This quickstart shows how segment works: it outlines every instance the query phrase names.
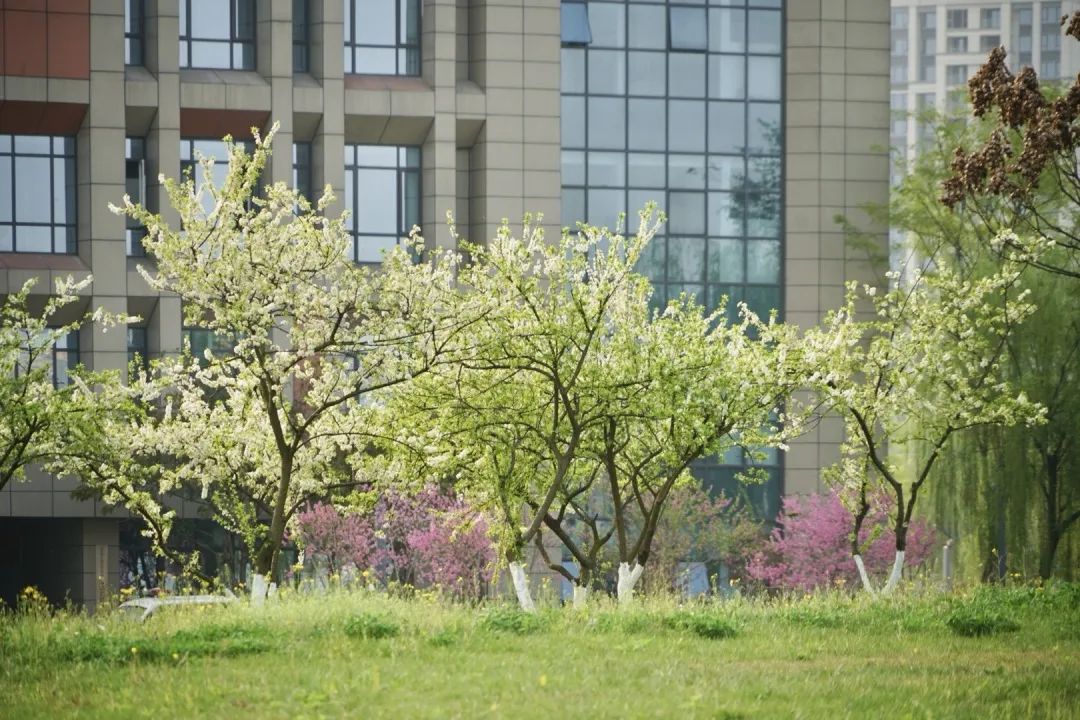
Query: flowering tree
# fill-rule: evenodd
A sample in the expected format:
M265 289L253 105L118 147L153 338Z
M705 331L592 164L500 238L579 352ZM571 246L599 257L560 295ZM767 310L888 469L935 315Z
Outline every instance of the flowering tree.
M997 273L974 280L964 279L947 265L916 275L911 286L898 285L881 296L868 286L861 295L872 304L877 317L869 322L856 319L857 285L850 284L843 308L828 315L823 326L807 330L805 347L807 366L820 368L809 377L826 405L844 418L846 431L841 460L826 477L849 502L854 521L851 551L865 589L874 591L862 557L862 527L871 511L870 499L880 487L893 497L894 565L882 592L891 592L900 580L912 518L920 492L955 434L974 427L993 425L1035 424L1042 420L1042 408L1011 389L1001 368L1008 341L1016 326L1035 309L1017 286L1026 263L1043 245L1037 241L1024 242L1011 234L999 242L1015 248ZM911 477L905 477L886 450L904 448L911 461Z
M761 522L753 516L744 503L721 494L711 495L700 483L692 482L672 490L654 534L649 564L642 577L643 588L648 592L669 592L679 588L681 570L685 562L720 563L726 566L733 580L740 578L751 555L759 550L764 538Z
M1041 84L1034 69L1026 66L1014 73L1007 67L1005 47L997 47L968 82L973 116L993 122L992 132L973 146L956 146L951 163L951 175L941 185L941 201L950 208L961 208L980 217L996 214L995 205L1003 204L1013 210L1015 230L1021 234L1034 234L1050 238L1066 252L1028 256L1025 260L1043 270L1075 279L1080 278L1080 225L1076 209L1080 192L1080 74L1066 89L1055 86L1056 78L1045 78ZM1080 10L1060 19L1067 37L1080 42ZM1024 250L1023 246L1011 246L1006 235L994 250ZM1057 199L1046 191L1047 185L1061 189Z
M623 321L610 344L602 374L609 379L605 420L593 444L612 500L612 519L619 557L618 595L620 603L628 603L647 562L669 496L680 485L693 484L688 470L693 462L740 445L750 448L783 444L784 439L801 431L800 417L781 407L803 379L795 329L773 321L763 322L743 305L740 323L726 323L724 306L709 315L689 297L671 302L662 314L648 315L647 297Z
M578 233L564 232L558 242L547 243L541 229L526 218L521 239L514 238L505 224L487 247L473 249L473 261L458 277L466 295L492 301L485 313L469 329L468 351L456 365L447 365L415 381L388 400L386 417L395 425L390 447L419 459L427 474L435 480L454 476L456 489L469 503L489 513L501 560L508 565L520 605L529 611L534 608L525 573L524 551L544 529L567 519L565 500L587 490L596 474L596 463L583 455L583 446L604 416L606 399L597 389L612 384L599 358L633 287L640 282L632 267L659 223L648 213L643 217L640 233L631 238L583 225Z
M0 302L0 490L12 481L23 480L27 466L37 463L47 466L64 457L93 452L98 438L96 430L122 416L132 408L121 399L109 401L116 396L106 392L101 398L94 394L92 386L113 390L121 387L118 374L106 372L88 373L79 369L56 367L54 353L60 340L89 320L103 324L106 329L123 320L98 312L89 318L80 315L70 322L59 322L58 317L69 312L79 293L91 284L92 278L88 277L77 283L70 278L57 280L54 294L47 300L41 313L32 313L26 305L35 281L30 281Z
M349 488L355 482L344 459L366 443L368 407L360 401L372 393L420 375L450 355L456 336L470 322L454 286L457 257L434 251L421 263L403 247L388 252L378 271L349 262L345 249L350 239L343 222L323 214L332 199L328 191L314 204L280 182L257 192L274 131L257 138L253 155L230 143L229 172L220 188L210 181L212 160L200 161L205 182L162 180L183 229L170 228L161 217L127 201L120 209L148 228L144 244L154 264L138 268L152 289L180 297L186 326L208 330L226 342L196 358L186 354L157 361L150 376L137 377L133 384L145 400L159 402L164 411L152 426L161 451L170 461L162 464L155 492L168 492L185 487L199 488L225 527L243 535L254 560L253 598L263 595L266 575L274 575L287 522L312 499ZM113 473L112 483L127 484L124 474Z
M835 490L826 495L786 496L775 528L764 547L752 556L745 567L749 578L769 588L808 591L838 586L856 587L861 580L851 561L852 536L855 531L853 516ZM869 512L859 531L858 543L862 550L867 573L886 573L893 562L895 553L895 535L890 518L894 511L888 494L881 494L871 499ZM935 540L933 529L915 519L908 528L906 543L906 562L915 565L924 562L931 554Z
M354 513L341 513L330 503L315 503L296 514L295 519L297 535L305 553L325 559L330 573L339 573L344 566L351 564L360 569L369 567L374 550L374 533L370 519Z
M359 569L371 570L382 583L394 582L419 587L436 587L458 597L476 599L483 597L494 554L484 518L460 499L430 486L414 496L391 490L381 494L375 505L366 512L342 512L328 503L316 503L296 515L297 536L306 553L326 559L332 574L350 564Z

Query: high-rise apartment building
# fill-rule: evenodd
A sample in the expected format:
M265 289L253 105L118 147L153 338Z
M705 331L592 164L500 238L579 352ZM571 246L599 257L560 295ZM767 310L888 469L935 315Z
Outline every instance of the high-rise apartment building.
M1025 66L1035 69L1040 79L1072 81L1080 70L1080 46L1065 41L1060 19L1080 9L1080 0L1011 0L1004 2L979 2L975 0L892 0L890 77L892 88L891 101L893 120L890 135L892 146L913 150L919 139L921 130L917 118L921 111L934 107L943 110L952 109L966 100L966 83L994 48L1004 45L1008 54L1007 63L1014 72Z
M144 318L125 335L88 328L71 336L54 361L58 383L70 365L124 369L130 357L177 352L186 336L197 349L214 339L183 328L178 300L151 292L134 268L142 258L138 230L107 209L126 192L171 217L154 177L177 174L199 154L222 154L221 135L250 139L250 127L281 123L267 175L309 189L332 185L340 209L351 209L352 259L368 263L419 223L431 244L452 243L444 213L453 211L462 234L476 241L491 236L501 219L542 211L549 233L580 219L604 225L654 199L672 218L644 265L657 287L657 303L684 290L713 306L722 294L808 324L842 301L844 279L873 279L863 255L848 248L834 217L843 213L866 225L859 206L888 197L889 7L885 0L714 0L584 2L571 0L5 0L0 3L0 294L35 276L43 293L56 275L95 276L80 310L100 306ZM21 586L37 583L49 596L93 605L119 581L128 532L122 513L70 496L78 481L30 472L30 480L0 490L0 595L8 601ZM820 469L834 459L842 426L828 421L769 464L772 481L754 492L764 511L775 511L780 493L820 490ZM197 501L176 499L181 531L207 544L225 542L204 522ZM732 455L698 469L710 482L726 483L744 458Z

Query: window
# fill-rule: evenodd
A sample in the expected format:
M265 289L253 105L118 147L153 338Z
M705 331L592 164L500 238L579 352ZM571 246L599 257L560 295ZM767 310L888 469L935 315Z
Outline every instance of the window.
M697 51L704 52L707 48L707 33L706 10L700 7L672 6L669 10L669 48L674 51Z
M951 86L966 84L968 77L968 69L966 65L950 65L946 67L946 83Z
M980 27L983 29L999 29L1001 22L1001 12L999 8L984 8L980 10Z
M966 36L960 36L958 37L951 37L947 38L947 51L950 53L966 53L968 50L968 40Z
M180 49L179 64L181 68L200 68L250 70L255 69L255 0L180 0Z
M316 199L312 197L312 147L310 142L298 142L293 144L293 168L292 183L294 188L303 194L305 198L314 203Z
M892 14L892 25L890 45L890 79L892 83L906 83L908 79L908 62L909 48L908 13L907 9L893 9Z
M1040 75L1043 79L1052 80L1061 79L1061 72L1060 61L1057 57L1051 58L1044 57L1041 62Z
M144 372L148 370L149 366L147 343L147 327L133 326L129 325L127 328L127 343L128 365L136 364L138 368Z
M890 128L891 142L894 144L902 144L907 131L907 94L901 93L890 93L890 111L891 117Z
M966 29L968 21L967 9L947 10L947 29Z
M1053 26L1055 29L1059 27L1062 15L1060 3L1044 2L1041 7L1041 21L1044 26Z
M1055 52L1060 50L1061 46L1061 35L1058 31L1058 27L1055 27L1048 31L1044 29L1041 35L1041 50Z
M76 248L76 197L75 142L74 137L0 134L0 252L74 253Z
M934 82L936 78L936 10L920 10L918 14L920 31L919 44L919 62L918 69L920 82Z
M125 64L129 65L140 66L144 64L144 15L143 8L144 0L125 0Z
M561 4L561 41L564 46L587 45L592 41L592 36L586 3L582 0L563 0Z
M195 327L184 327L183 332L185 341L189 345L192 357L202 366L207 366L205 355L206 350L210 350L211 354L216 358L232 354L237 345L232 336L226 333L220 333L210 329Z
M1015 2L1012 7L1012 46L1011 51L1015 57L1017 66L1030 66L1032 62L1033 28L1033 11L1030 3L1020 4Z
M146 205L145 141L141 138L127 138L125 142L125 192L130 198L132 203ZM127 256L143 256L145 252L141 241L145 234L145 228L134 219L125 215Z
M195 182L197 191L204 181L199 163L200 157L211 158L215 160L209 180L218 188L222 186L227 176L229 165L229 156L227 144L221 140L211 139L200 139L182 138L180 143L181 155L181 169L182 173L190 172ZM213 199L210 195L209 191L205 191L202 199L204 211L208 214L213 208ZM253 144L249 141L242 141L235 143L244 147L249 153L253 151Z
M309 54L309 27L308 4L307 0L293 0L293 73L306 73L310 71Z
M345 145L345 193L346 207L350 213L346 226L353 238L350 256L355 262L373 264L381 262L382 252L398 244L408 236L413 226L420 222L420 151L418 147L362 145Z
M415 75L420 74L420 32L421 0L344 0L344 71L348 74Z
M16 377L27 371L28 365L34 369L46 368L53 386L57 388L67 386L70 381L70 371L79 364L79 344L77 331L72 331L55 336L55 342L50 348L46 348L46 343L51 340L56 328L48 328L45 332L32 334L27 331L22 331L24 342L14 369ZM31 349L34 356L31 362Z
M1000 35L982 35L980 38L980 52L988 52L1001 45L1001 40Z

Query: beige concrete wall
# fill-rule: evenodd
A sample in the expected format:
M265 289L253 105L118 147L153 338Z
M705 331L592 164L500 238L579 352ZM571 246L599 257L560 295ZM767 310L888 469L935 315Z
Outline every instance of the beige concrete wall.
M886 248L886 228L872 226L862 207L866 203L886 203L888 198L889 50L889 3L885 0L801 0L787 3L786 114L786 203L785 318L805 326L817 323L829 309L840 306L844 281L877 282L879 272L870 266L865 253L849 247L835 217L843 214L861 228L875 231ZM793 443L785 458L785 493L820 492L820 470L836 460L843 427L838 418L826 418L815 431Z

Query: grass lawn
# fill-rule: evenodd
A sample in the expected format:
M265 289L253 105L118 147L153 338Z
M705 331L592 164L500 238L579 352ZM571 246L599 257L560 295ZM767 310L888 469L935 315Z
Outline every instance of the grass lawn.
M716 604L680 606L673 602L651 601L629 612L602 605L583 612L553 608L525 617L508 606L463 607L428 599L400 600L363 592L285 599L259 611L245 606L175 610L140 625L109 614L93 617L31 613L0 617L0 717L312 718L316 717L473 718L641 717L716 718L1080 718L1080 585L1049 588L982 589L955 595L907 595L881 601L835 595L769 602L734 600Z

